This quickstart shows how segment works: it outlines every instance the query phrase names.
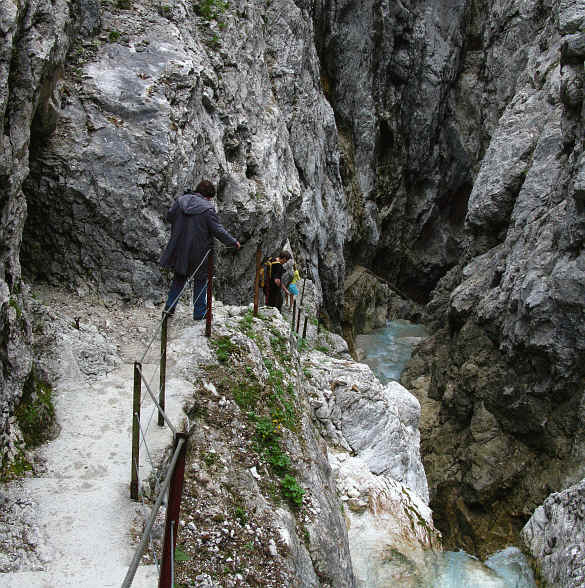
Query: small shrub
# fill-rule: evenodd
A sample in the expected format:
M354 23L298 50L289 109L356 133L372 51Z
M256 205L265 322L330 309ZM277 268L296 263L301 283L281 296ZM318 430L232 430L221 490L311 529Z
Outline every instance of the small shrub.
M116 30L112 30L111 32L110 30L108 37L109 41L113 43L114 42L118 41L120 38L121 34L120 32Z
M222 336L212 342L212 344L215 348L217 357L220 362L225 363L229 358L231 354L235 351L236 347L228 336Z
M280 400L280 403L272 408L271 414L273 421L284 426L290 430L296 430L296 413L293 403L287 400Z
M219 36L216 34L215 33L211 39L210 38L209 45L210 47L218 49L221 44L221 41Z
M284 497L292 506L298 508L302 506L302 501L305 490L301 488L295 478L287 473L281 481L281 490Z
M15 479L21 478L28 471L32 471L33 467L27 459L23 452L19 450L14 459L10 463L6 460L3 461L0 468L0 482L5 483Z
M14 308L18 319L20 320L22 318L23 312L15 298L11 296L9 300L9 305L13 308Z
M185 562L190 560L192 558L183 550L182 546L177 545L175 548L175 553L174 558L175 562Z
M248 517L246 511L241 507L236 505L235 510L235 516L242 526L243 526L247 523L248 519Z
M245 335L250 338L255 339L255 334L253 328L253 319L254 319L252 311L248 311L240 321L239 324L240 328Z
M260 392L259 384L254 381L250 382L237 382L233 388L234 400L242 410L249 410L255 408L259 398Z
M222 0L200 0L199 2L194 4L193 7L198 15L208 20L214 19L216 20L226 11L229 6L229 2Z
M116 0L116 7L120 9L127 10L131 9L132 8L132 4L131 0Z
M275 423L268 417L258 417L256 424L256 437L261 447L268 447L277 444L280 434L276 428Z
M267 459L269 463L274 470L278 475L284 475L290 470L291 464L290 458L277 446L273 446L268 450L267 455Z
M203 459L205 463L208 467L211 467L219 462L219 457L217 453L213 452L209 451L211 452L208 452L203 455Z

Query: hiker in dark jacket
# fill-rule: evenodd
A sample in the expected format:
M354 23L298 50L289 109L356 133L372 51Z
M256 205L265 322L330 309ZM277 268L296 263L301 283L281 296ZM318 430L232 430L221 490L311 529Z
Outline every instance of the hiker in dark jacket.
M213 236L226 245L240 248L240 243L226 231L219 221L214 206L210 201L215 195L215 188L211 182L204 180L199 183L194 191L188 190L173 203L166 216L167 221L172 223L170 240L160 259L160 265L173 270L174 274L164 311L168 314L173 314L180 294L187 280L194 273L194 321L204 318L206 310L207 265L204 261L208 252L213 250Z
M267 306L275 307L280 311L282 310L283 298L283 290L286 295L290 294L284 283L283 278L284 269L283 268L284 264L291 259L291 254L287 251L282 251L279 256L275 258L271 258L272 261L268 287L268 296L266 302Z

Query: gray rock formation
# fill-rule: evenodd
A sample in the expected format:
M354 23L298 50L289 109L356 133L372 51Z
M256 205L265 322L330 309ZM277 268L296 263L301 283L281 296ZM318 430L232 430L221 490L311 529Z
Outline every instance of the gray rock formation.
M561 492L552 494L536 510L522 531L522 537L531 555L537 560L541 575L548 585L560 588L576 588L585 585L585 479L579 483Z
M374 377L369 367L363 364L327 358L318 352L313 352L306 361L313 376L306 385L310 395L315 416L323 435L331 446L357 456L366 465L369 472L376 475L386 475L410 488L424 501L428 502L428 487L419 452L419 427L420 407L416 398L395 381L384 386Z
M0 47L0 112L2 127L0 138L0 244L0 319L2 326L0 341L0 463L4 465L22 453L18 428L11 416L21 397L23 386L32 369L31 334L24 299L26 288L21 279L20 257L23 229L27 216L27 202L22 187L29 174L30 146L33 138L54 132L57 127L58 107L53 98L53 91L72 40L81 29L87 35L99 24L98 8L95 2L82 0L78 3L57 2L23 3L3 2L0 8L0 25L2 32Z
M582 172L583 128L583 103L577 88L582 86L584 53L576 57L580 45L578 39L585 22L585 9L580 2L559 2L531 43L522 47L524 66L519 69L513 94L495 128L470 195L466 219L466 255L461 266L444 276L429 307L438 323L445 321L448 326L418 350L419 367L412 366L404 381L414 392L418 380L418 395L427 410L423 428L425 465L434 494L434 506L444 532L458 516L468 524L452 530L457 541L475 549L487 538L492 547L515 536L534 508L553 490L559 490L579 479L583 449L583 365L581 359L585 346L585 219L578 186ZM490 515L482 515L480 505L490 505Z
M151 5L143 2L43 1L1 4L0 99L3 128L0 161L1 256L0 273L2 457L18 453L18 430L9 423L34 364L22 276L67 284L81 292L159 300L166 286L156 262L169 231L162 220L166 207L183 188L206 176L219 183L217 206L224 223L246 244L238 257L218 251L218 291L229 302L250 297L256 245L271 253L289 239L299 261L308 266L333 325L352 323L355 304L343 309L345 268L362 264L410 299L425 304L439 335L422 346L408 378L423 405L423 444L433 500L440 520L495 521L494 544L505 542L549 493L575 481L571 466L584 456L583 417L584 286L585 172L583 113L585 8L580 0L416 1L289 0L180 3ZM462 541L476 551L484 529ZM452 537L467 533L465 523ZM497 516L482 516L485 506Z
M313 26L309 13L287 0L269 3L249 1L162 5L135 2L99 3L84 0L74 3L2 4L1 98L3 127L0 184L3 194L1 302L3 319L2 430L6 448L19 434L8 423L32 365L26 309L22 298L21 265L27 278L68 285L81 293L160 300L166 285L156 263L169 232L162 218L175 195L205 176L218 183L217 206L224 224L245 244L238 257L219 249L216 264L218 290L228 300L245 302L251 295L257 244L265 254L275 252L289 237L298 259L317 281L333 322L339 322L344 268L342 249L346 221L336 147L337 137L333 113L319 88L319 69L313 41Z
M164 286L156 263L169 233L163 221L166 208L183 189L206 177L218 183L217 206L226 227L246 245L236 261L231 255L221 257L218 269L222 295L232 302L250 296L257 243L262 245L264 254L274 252L290 237L296 254L326 286L325 291L335 316L343 270L343 196L336 158L336 136L333 112L318 89L318 62L314 53L311 20L289 0L260 5L244 0L225 6L212 1L208 11L184 3L160 9L138 1L128 10L106 5L102 11L102 27L94 39L78 38L64 76L54 89L60 103L59 132L45 138L31 156L31 173L25 186L30 211L24 234L23 265L28 275L129 297L159 299ZM55 229L45 231L47 219Z
M329 462L334 472L338 495L343 503L353 568L358 586L368 588L389 586L398 579L415 582L426 570L426 554L441 547L441 538L433 524L431 511L428 507L428 487L419 452L419 404L414 396L395 381L382 386L367 365L329 357L317 350L303 358L304 371L308 370L311 376L304 384L317 426L328 445Z

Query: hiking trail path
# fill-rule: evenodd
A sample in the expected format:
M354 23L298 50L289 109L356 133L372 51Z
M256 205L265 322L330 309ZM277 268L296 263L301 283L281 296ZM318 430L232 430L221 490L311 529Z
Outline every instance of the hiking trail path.
M52 311L72 321L81 316L80 324L106 334L107 340L115 346L118 355L116 368L89 381L80 371L71 350L63 348L61 376L53 391L57 422L61 428L59 436L36 450L43 465L41 473L4 485L5 501L19 500L23 496L33 504L35 531L40 540L35 547L44 570L0 573L1 588L59 588L73 586L80 588L101 588L121 586L135 552L137 541L131 532L144 507L130 498L132 408L133 394L133 362L140 359L148 342L160 321L160 309L145 306L109 311L106 307L72 299L70 295L46 288L42 293ZM169 327L166 398L166 413L178 429L184 416L183 403L193 392L193 384L173 373L177 360L188 347L202 343L204 324L188 321L188 310L178 310ZM147 429L147 445L141 442L139 479L142 484L151 470L150 457L156 466L165 450L172 445L172 433L167 426L158 427L155 406L143 384L142 426ZM160 334L155 337L142 368L154 391L158 395ZM155 565L140 565L132 584L133 588L152 588L158 585L158 572ZM60 308L55 308L59 300L66 300Z

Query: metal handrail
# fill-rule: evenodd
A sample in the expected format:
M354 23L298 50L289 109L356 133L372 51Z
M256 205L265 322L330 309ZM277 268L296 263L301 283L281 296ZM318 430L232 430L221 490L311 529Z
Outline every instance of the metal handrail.
M132 583L141 558L149 542L152 547L152 538L151 534L155 519L171 482L181 449L186 441L178 432L158 400L151 387L152 382L156 374L155 370L150 383L142 370L142 364L157 337L158 331L161 325L169 316L169 310L174 308L183 294L205 262L214 251L211 247L205 254L198 266L187 279L182 289L171 303L170 308L164 310L160 321L157 325L152 336L146 345L140 362L135 362L135 368L144 384L155 406L145 430L138 420L138 432L142 440L140 445L145 444L151 467L155 469L152 457L148 447L146 435L156 409L174 435L176 445L175 450L167 471L165 479L161 486L160 482L161 474L157 475L156 484L159 494L143 533L141 541L137 548L134 556L122 585L122 588L129 588ZM194 292L193 306L206 291L203 287L196 297ZM174 585L174 566L173 557L171 557L171 570ZM134 464L136 471L136 477L138 477L138 464ZM153 549L154 559L158 566L156 554ZM223 248L230 249L231 247L223 246Z
M164 481L149 520L145 529L140 543L138 546L125 578L122 584L121 588L129 588L131 585L137 570L141 558L143 554L150 536L154 524L154 520L163 501L165 492L167 490L182 447L186 440L183 438L179 438L170 464L168 468L166 477Z
M165 420L165 421L173 433L175 436L177 432L176 428L173 424L160 405L157 399L152 391L148 382L145 377L141 367L137 367L140 374L142 380L145 384L148 391L156 407Z

